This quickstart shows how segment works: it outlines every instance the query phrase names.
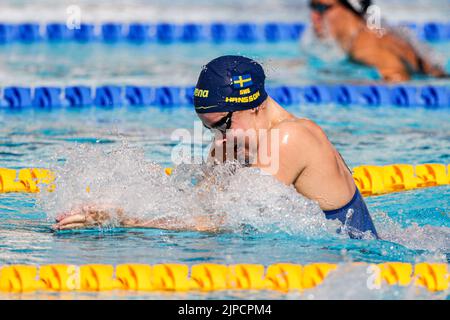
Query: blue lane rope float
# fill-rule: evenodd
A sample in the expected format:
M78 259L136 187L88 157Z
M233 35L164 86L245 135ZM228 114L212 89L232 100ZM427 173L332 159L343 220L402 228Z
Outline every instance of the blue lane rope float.
M228 42L232 41L246 43L265 42L297 41L309 25L299 22L284 23L278 22L256 23L249 22L233 23L214 22L206 24L194 23L177 24L173 23L125 23L111 22L100 24L81 23L78 29L69 29L65 23L55 23L41 24L33 22L15 23L0 23L0 44L18 42L31 43L41 41L59 42L64 41L74 41L84 43L99 41L110 43L125 41L135 43L141 43L154 42L161 43L184 42L188 43L199 42ZM428 22L424 23L402 22L397 25L410 29L419 39L432 42L445 41L450 41L450 22Z
M17 110L30 107L38 109L46 109L60 107L87 107L92 106L105 107L134 106L155 106L168 107L184 105L192 105L194 87L165 86L161 87L143 86L132 86L104 85L93 88L86 86L51 87L41 86L33 88L27 87L4 87L0 93L0 109L9 110ZM291 86L275 86L267 88L267 92L278 102L283 105L308 105L333 104L345 106L350 105L357 105L371 107L386 106L438 108L450 108L450 86L435 86L431 85L415 86L407 84L393 85L354 85L350 84L334 85L317 84L319 85Z

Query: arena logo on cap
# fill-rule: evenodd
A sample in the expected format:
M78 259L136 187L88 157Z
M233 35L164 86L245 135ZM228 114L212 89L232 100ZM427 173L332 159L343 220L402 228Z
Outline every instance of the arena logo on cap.
M199 97L207 98L209 94L209 90L206 90L195 88L194 92L194 96Z
M246 88L252 85L253 84L252 79L250 74L243 74L245 75L233 76L232 79L232 83L234 88Z

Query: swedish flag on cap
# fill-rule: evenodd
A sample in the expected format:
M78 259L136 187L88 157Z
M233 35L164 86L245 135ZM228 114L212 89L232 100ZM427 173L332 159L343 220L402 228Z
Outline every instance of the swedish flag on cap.
M245 74L245 75L234 76L232 77L233 83L234 88L245 88L250 86L253 84L251 76L249 74Z
M230 56L217 57L202 68L194 93L194 105L197 113L227 112L251 109L259 106L268 97L264 87L265 77L264 71L260 64L253 60L242 56Z

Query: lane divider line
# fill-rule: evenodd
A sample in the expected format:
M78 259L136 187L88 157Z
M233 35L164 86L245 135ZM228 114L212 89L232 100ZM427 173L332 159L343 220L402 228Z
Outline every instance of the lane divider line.
M57 109L61 107L89 107L93 106L106 108L128 106L149 106L170 107L189 106L193 104L194 87L166 86L152 86L130 85L125 86L113 85L105 85L94 87L76 85L66 87L46 86L26 87L14 86L4 87L0 93L0 109L7 110L19 110L28 108L41 109ZM271 97L282 105L310 105L333 104L342 106L355 105L370 107L385 107L389 106L410 107L423 107L432 109L441 108L450 108L450 86L440 85L429 85L419 86L407 84L389 85L376 84L370 85L337 84L333 85L320 84L299 86L270 86L265 89Z
M116 290L139 291L169 291L173 292L184 291L253 290L275 290L280 292L299 291L313 288L319 285L338 269L340 265L329 263L316 263L304 265L288 263L278 263L266 266L259 264L243 264L227 265L205 263L190 266L183 264L159 264L155 265L137 264L121 264L116 266L104 264L75 265L55 264L38 266L28 265L10 265L0 266L0 292L11 293L41 291L107 291ZM415 265L409 263L393 262L377 264L355 263L352 266L366 266L375 272L374 285L416 286L425 288L433 292L449 290L449 269L446 263L419 263Z
M368 196L385 194L395 192L406 191L420 188L446 185L450 184L450 165L430 163L413 166L408 164L395 164L383 166L365 165L353 168L353 176L355 183L363 196ZM49 191L55 190L55 173L47 169L37 168L26 168L17 170L5 168L0 168L0 193L20 192L29 193L34 193L39 192L41 187L45 187ZM168 176L173 173L174 168L165 168L164 171ZM89 185L82 191L90 192Z
M180 42L187 43L210 42L218 43L229 42L237 42L244 43L298 41L310 25L300 22L272 22L260 23L248 22L226 23L222 22L200 23L172 23L168 22L154 23L128 23L112 22L100 24L82 23L78 28L70 29L62 22L55 22L44 24L33 22L10 23L6 22L0 22L0 44L8 44L16 42L27 43L33 43L45 41L52 42L64 42L73 41L81 43L103 42L108 43L127 42L139 44L146 43L162 43L167 44ZM434 21L419 23L404 21L395 25L396 27L405 28L421 40L432 42L445 41L450 40L450 23Z

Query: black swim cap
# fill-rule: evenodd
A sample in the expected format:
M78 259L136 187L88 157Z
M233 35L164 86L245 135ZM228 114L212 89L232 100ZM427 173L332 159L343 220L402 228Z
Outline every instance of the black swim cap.
M255 61L242 56L230 56L217 57L202 68L194 93L194 105L197 113L228 112L252 109L259 106L268 97L264 87L265 76L264 71L261 65Z
M340 0L339 2L346 7L352 11L356 14L361 17L364 17L367 11L368 7L372 4L372 0Z

